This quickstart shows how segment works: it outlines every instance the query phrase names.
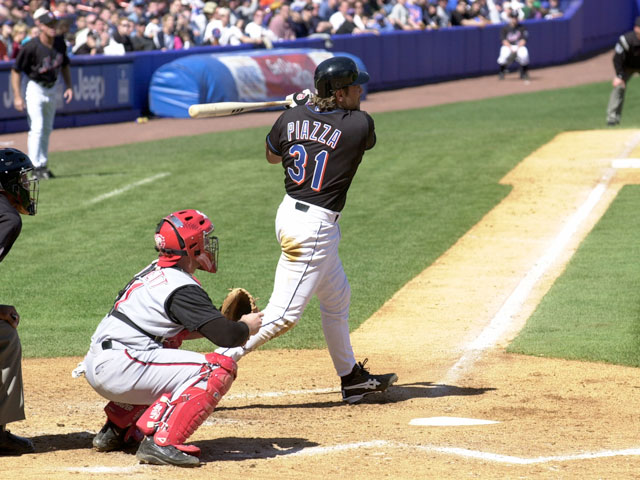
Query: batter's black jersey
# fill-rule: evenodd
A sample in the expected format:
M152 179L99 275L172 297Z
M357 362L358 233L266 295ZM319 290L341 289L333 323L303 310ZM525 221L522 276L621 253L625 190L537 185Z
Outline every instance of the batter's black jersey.
M500 37L502 41L508 41L512 45L517 45L522 39L527 40L528 36L528 32L522 24L519 23L514 26L510 24L505 25L501 30Z
M32 39L21 48L15 61L13 69L26 74L28 78L37 82L49 85L55 83L58 75L62 67L69 64L69 58L66 52L66 45L62 36L55 36L52 48L47 47L37 38Z
M314 105L305 105L286 110L276 121L266 138L268 148L275 154L282 157L285 176L285 188L288 195L295 199L337 212L341 211L345 204L348 190L365 151L372 148L376 142L374 120L364 111L339 109L323 112L316 111Z
M615 51L613 61L616 75L622 78L625 69L640 70L640 41L633 30L619 37L618 41L615 46Z

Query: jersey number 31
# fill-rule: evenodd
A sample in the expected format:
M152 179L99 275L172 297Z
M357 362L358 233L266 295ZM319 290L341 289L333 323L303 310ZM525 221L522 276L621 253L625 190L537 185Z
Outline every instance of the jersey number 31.
M294 183L301 184L306 180L308 154L304 146L297 144L289 148L289 153L294 160L294 167L288 167L287 172ZM311 189L317 192L321 190L328 157L328 152L323 150L314 157L315 165L311 182Z

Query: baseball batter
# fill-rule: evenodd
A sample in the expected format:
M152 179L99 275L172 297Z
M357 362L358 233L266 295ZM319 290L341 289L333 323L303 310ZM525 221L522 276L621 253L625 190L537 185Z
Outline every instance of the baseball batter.
M501 80L505 78L505 74L509 65L515 61L520 65L520 76L524 81L529 79L528 69L530 60L527 46L528 32L526 28L520 23L518 12L514 9L510 14L509 19L509 23L502 28L500 34L501 46L497 62L500 68L499 77Z
M66 45L62 36L56 36L57 20L51 12L41 8L35 12L34 17L40 32L39 36L26 43L20 50L11 73L11 82L14 98L14 107L19 111L25 111L25 100L29 125L28 142L28 154L35 168L34 175L40 179L52 178L53 174L48 167L48 148L56 111L56 85L58 74L62 73L65 87L63 95L67 104L73 97L69 59L66 53ZM25 97L23 100L20 82L22 72L29 78L26 88Z
M283 165L286 194L276 215L276 234L281 247L281 254L276 270L274 288L264 315L261 328L244 346L230 349L223 348L216 351L237 359L295 326L313 295L319 299L324 334L336 372L341 378L342 399L349 403L356 403L369 393L384 391L397 380L396 374L372 375L363 366L367 362L357 363L350 343L349 324L350 288L338 252L340 237L339 220L346 201L347 193L365 152L375 146L376 138L373 119L360 109L361 84L368 81L370 75L357 69L356 63L346 57L333 57L317 65L314 77L317 94L308 105L299 95L294 97L294 108L285 111L277 120L266 138L266 158L269 163Z
M85 358L85 378L95 390L110 401L105 408L108 420L92 442L98 451L110 451L139 445L136 455L141 462L191 467L200 465L197 447L183 445L185 441L213 411L236 377L236 365L233 359L215 353L203 354L177 349L185 339L205 337L216 344L231 347L242 345L259 329L262 316L261 312L244 315L237 323L225 318L213 305L209 297L193 274L198 269L216 273L218 244L213 225L207 216L196 210L182 210L168 215L157 226L155 237L159 258L137 274L119 293L113 307L100 323L91 340L91 347Z

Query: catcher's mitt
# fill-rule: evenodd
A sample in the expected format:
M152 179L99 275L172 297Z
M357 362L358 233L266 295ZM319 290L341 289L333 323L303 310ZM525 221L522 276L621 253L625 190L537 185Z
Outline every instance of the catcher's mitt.
M220 309L221 313L227 318L234 321L238 321L245 314L259 312L254 298L245 288L232 288L225 298Z

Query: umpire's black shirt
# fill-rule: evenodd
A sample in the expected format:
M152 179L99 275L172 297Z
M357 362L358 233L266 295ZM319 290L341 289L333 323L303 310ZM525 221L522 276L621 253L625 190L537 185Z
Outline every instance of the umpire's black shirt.
M634 31L630 31L619 37L618 41L615 46L615 53L613 58L613 62L616 74L619 78L623 78L625 69L640 70L640 40L637 36Z

